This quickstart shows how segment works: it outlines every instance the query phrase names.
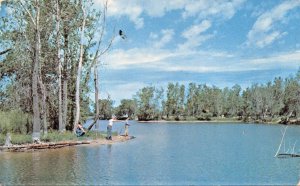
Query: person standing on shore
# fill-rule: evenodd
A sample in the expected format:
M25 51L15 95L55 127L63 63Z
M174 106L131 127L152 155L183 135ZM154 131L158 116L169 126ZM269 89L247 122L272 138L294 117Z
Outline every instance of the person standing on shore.
M107 135L106 139L108 140L112 140L112 130L113 122L118 120L115 118L117 117L113 116L112 117L109 121L108 125L107 126Z
M130 125L128 121L130 119L128 118L127 117L125 124L125 129L124 136L128 136L128 129Z

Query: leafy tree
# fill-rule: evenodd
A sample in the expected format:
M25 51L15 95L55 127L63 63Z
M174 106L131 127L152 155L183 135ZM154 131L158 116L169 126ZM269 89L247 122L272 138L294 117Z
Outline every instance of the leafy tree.
M100 115L99 118L102 119L110 119L112 117L113 113L113 102L109 97L106 99L100 99L98 100L99 104L99 111Z
M296 79L298 78L288 78L290 79L286 79L285 84L284 92L284 96L283 101L285 106L284 109L285 112L289 119L290 116L300 117L300 85L299 80Z
M161 111L161 107L160 109L158 104L157 106L157 100L162 96L158 95L160 94L160 91L157 92L155 87L151 86L149 86L143 88L137 92L134 99L135 99L137 106L137 113L136 113L139 120L149 120L158 119Z
M132 119L134 118L136 110L136 104L135 100L129 99L123 99L122 98L121 103L116 109L116 115L118 118L121 117L126 116Z

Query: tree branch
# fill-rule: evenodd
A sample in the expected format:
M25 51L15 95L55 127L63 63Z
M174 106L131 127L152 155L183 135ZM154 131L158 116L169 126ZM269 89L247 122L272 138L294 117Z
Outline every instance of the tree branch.
M35 25L36 25L35 21L33 17L27 8L23 5L21 1L19 1L20 4L27 13L31 19L32 23Z
M3 55L13 49L10 48L8 49L7 49L3 51L0 52L0 55Z

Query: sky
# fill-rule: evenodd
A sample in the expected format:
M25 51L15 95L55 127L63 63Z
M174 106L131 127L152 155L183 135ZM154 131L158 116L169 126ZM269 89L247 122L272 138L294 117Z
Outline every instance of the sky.
M231 87L238 83L243 89L255 83L265 83L279 76L285 78L296 74L300 66L300 0L177 0L108 0L107 27L109 33L114 27L117 33L120 28L126 34L127 38L116 37L109 52L102 56L100 60L104 64L100 70L100 97L105 99L109 95L114 100L116 105L123 99L130 99L140 89L146 86L166 87L169 82L178 82L187 86L191 82L199 84L215 85L220 88ZM96 8L101 9L105 0L93 0Z
M243 88L248 87L255 83L265 83L279 76L285 78L295 75L300 66L300 0L288 0L282 1L274 0L189 0L111 0L108 3L108 25L114 25L117 30L121 29L127 36L125 40L117 38L109 52L101 59L105 64L100 71L101 98L106 98L108 94L118 104L121 99L130 98L140 89L146 86L166 87L169 82L176 82L187 85L191 82L199 84L215 85L221 88L228 87L238 84ZM104 0L94 0L96 7L100 7Z

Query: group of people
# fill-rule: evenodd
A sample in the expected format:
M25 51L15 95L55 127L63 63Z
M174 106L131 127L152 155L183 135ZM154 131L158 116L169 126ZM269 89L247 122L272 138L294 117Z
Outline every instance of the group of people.
M116 118L114 115L109 121L107 128L107 135L106 139L108 140L112 140L112 130L113 122L117 121L121 121L116 119L118 118ZM125 127L124 136L128 136L128 129L130 125L128 121L129 119L128 117L125 121Z
M112 140L112 132L113 122L120 121L122 120L118 120L115 116L111 116L113 117L109 120L107 127L107 134L106 139L108 140ZM76 127L76 133L77 137L83 136L86 132L81 124L81 122L79 122ZM128 117L125 121L125 127L124 136L128 136L128 129L130 125L129 123L129 119Z

